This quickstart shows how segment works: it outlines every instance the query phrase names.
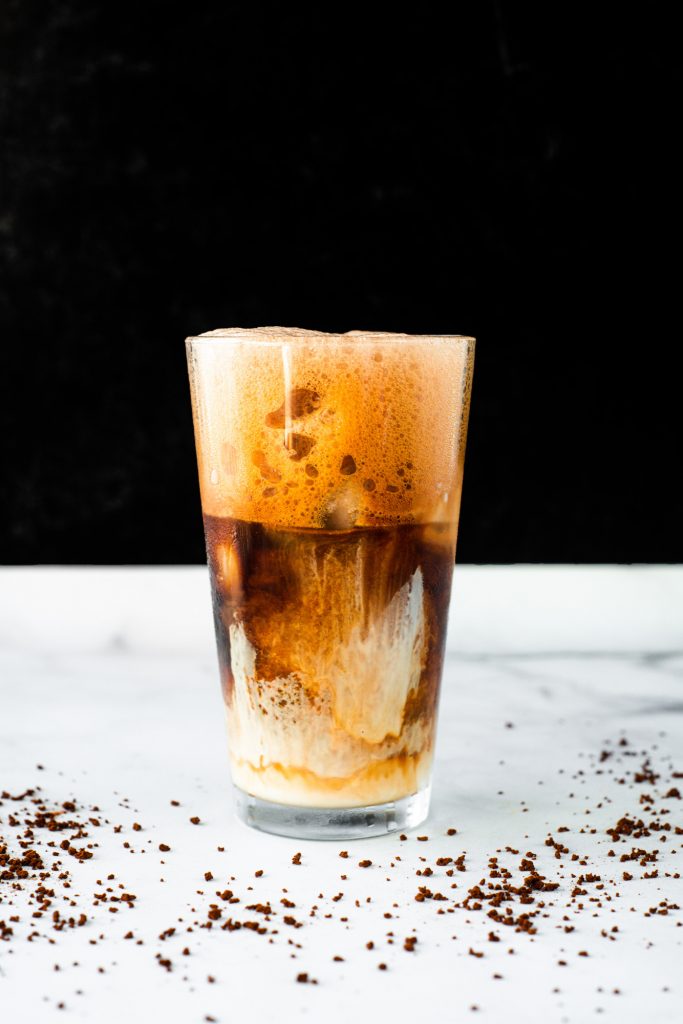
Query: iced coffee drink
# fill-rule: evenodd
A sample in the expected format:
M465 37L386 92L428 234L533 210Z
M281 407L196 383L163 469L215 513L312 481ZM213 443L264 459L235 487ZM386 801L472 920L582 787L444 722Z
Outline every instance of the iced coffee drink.
M368 834L414 825L427 814L437 711L456 540L474 346L471 338L360 333L333 335L293 329L267 328L250 330L226 329L187 339L201 493L232 774L240 816L258 827L287 834L336 837Z

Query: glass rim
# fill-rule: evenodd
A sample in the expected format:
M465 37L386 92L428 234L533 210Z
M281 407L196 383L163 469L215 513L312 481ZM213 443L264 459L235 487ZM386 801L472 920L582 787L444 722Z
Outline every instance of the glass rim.
M475 344L476 337L458 334L412 334L397 332L365 331L351 331L343 333L317 331L301 328L266 327L262 328L221 328L196 335L190 335L185 340L186 345L214 343L222 344L243 343L265 346L280 346L284 344L304 344L319 342L387 344L445 342Z

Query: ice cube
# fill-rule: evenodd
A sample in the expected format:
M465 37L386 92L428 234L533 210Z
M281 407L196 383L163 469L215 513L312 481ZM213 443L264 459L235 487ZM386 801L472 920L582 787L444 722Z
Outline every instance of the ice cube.
M309 415L318 409L320 404L320 398L317 392L304 388L293 388L287 398L278 409L268 414L265 419L266 425L272 428L284 428L287 414L290 419L298 419Z
M268 465L267 459L265 453L259 450L252 452L252 462L259 470L263 478L272 482L280 480L281 476L280 472Z
M291 433L287 435L286 446L288 448L290 457L294 461L301 461L303 458L307 457L315 444L315 439L302 434L295 433Z

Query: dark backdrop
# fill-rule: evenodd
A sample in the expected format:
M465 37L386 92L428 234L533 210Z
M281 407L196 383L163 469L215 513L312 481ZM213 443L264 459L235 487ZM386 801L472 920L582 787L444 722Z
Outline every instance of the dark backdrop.
M2 134L0 256L2 486L0 562L193 562L203 555L183 338L216 326L282 324L341 331L354 328L476 334L478 345L459 552L461 561L683 561L675 436L679 429L679 381L668 353L680 343L675 252L679 245L679 53L673 25L628 17L616 4L603 25L595 20L600 5L579 6L472 3L449 24L423 3L404 21L395 4L369 20L372 5L192 3L178 17L167 2L4 0L0 15L0 127Z

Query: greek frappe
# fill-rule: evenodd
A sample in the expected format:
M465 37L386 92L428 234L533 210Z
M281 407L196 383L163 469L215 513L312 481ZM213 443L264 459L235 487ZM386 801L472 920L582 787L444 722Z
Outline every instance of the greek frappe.
M332 838L366 834L414 825L427 813L437 711L457 532L474 342L459 336L429 337L356 332L334 335L293 329L266 328L249 330L225 329L187 340L203 514L232 771L240 814L250 823L270 831Z

